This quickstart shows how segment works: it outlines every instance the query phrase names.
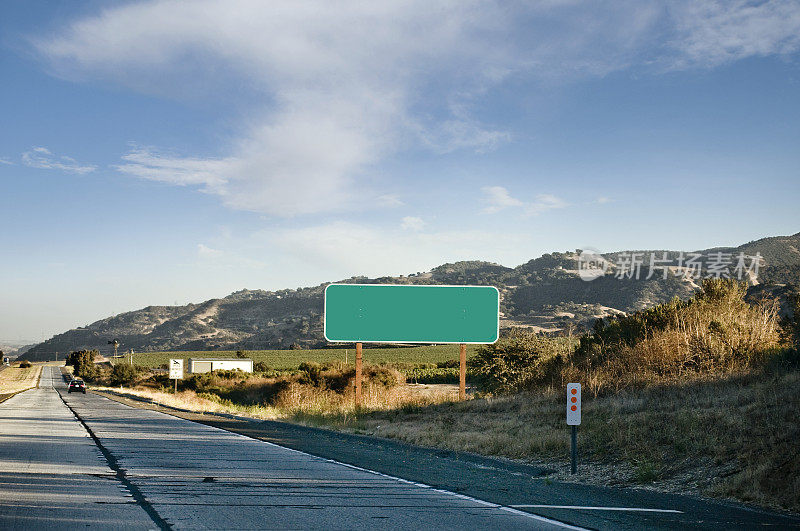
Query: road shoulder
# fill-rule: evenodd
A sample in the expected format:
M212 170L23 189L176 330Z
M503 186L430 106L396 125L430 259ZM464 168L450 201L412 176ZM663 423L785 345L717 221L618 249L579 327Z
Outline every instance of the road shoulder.
M795 515L764 510L735 503L640 489L620 489L554 481L546 477L547 469L507 459L486 457L467 453L420 447L402 442L363 435L357 435L277 421L256 419L221 413L200 413L152 403L146 399L134 399L105 392L93 391L97 394L133 407L149 409L333 460L506 506L531 504L538 506L530 509L540 515L589 527L612 528L631 524L612 511L601 511L587 507L601 507L675 510L680 514L671 514L665 527L665 514L641 512L640 527L657 528L661 527L740 528L765 524L800 527L800 519ZM574 507L583 509L564 509L564 506Z

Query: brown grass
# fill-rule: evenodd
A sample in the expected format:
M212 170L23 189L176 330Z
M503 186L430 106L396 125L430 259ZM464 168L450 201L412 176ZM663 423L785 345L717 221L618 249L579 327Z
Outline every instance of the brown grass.
M590 473L579 479L626 486L647 483L662 489L724 496L768 506L800 511L800 425L796 419L800 404L800 372L771 373L732 376L627 391L611 396L584 399L583 424L579 427L582 462L602 468L606 477L592 478ZM537 393L526 393L437 405L418 410L375 411L331 424L335 427L404 440L416 444L550 463L567 463L569 430L564 422L564 398L559 391L547 390Z
M42 365L35 365L31 367L21 368L17 364L0 371L0 394L14 393L31 388L36 386L42 369Z
M681 383L695 378L702 380L712 376L727 376L761 368L781 345L778 306L776 300L763 300L755 304L745 302L746 287L733 281L723 280L705 280L703 291L690 301L674 301L610 322L595 335L582 340L582 345L564 365L556 367L560 386L572 381L582 382L587 392L595 396L605 393L668 383Z

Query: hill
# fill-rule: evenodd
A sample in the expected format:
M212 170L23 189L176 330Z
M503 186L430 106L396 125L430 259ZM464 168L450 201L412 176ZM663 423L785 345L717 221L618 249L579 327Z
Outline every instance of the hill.
M222 298L184 306L152 306L100 320L87 326L69 330L28 349L22 357L32 360L52 359L55 352L63 354L75 349L88 348L110 353L109 339L119 339L120 351L213 350L310 348L327 346L322 335L323 291L327 283L312 287L274 291L244 289ZM682 263L678 251L621 251L602 255L610 263L606 274L588 283L579 277L579 251L549 253L513 268L483 261L466 261L441 265L428 272L396 277L353 277L341 282L360 283L494 285L501 291L501 324L503 328L523 327L552 332L587 329L598 317L640 310L675 298L688 299L698 288L697 281L669 274L665 280L660 271L646 280L649 270L646 258L639 278L618 278L626 256L648 257L651 252L661 258L666 253L672 271ZM765 238L733 248L717 248L698 251L706 265L713 253L728 253L735 266L738 253L754 256L757 252L764 258L757 279L752 277L753 291L778 296L800 282L800 238L799 234Z

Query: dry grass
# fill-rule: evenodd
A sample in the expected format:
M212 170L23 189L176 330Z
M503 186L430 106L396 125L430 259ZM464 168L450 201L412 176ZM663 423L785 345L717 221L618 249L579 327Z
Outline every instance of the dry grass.
M268 403L246 403L223 398L214 393L187 390L174 393L167 389L156 389L139 386L135 388L95 387L91 389L125 395L146 398L163 405L201 412L213 412L241 414L258 418L292 420L316 425L347 424L357 417L353 394L337 392L295 382L291 382ZM359 414L397 409L419 408L457 399L458 391L457 386L442 384L427 385L405 384L388 388L381 385L366 385L363 390L363 404ZM255 397L261 385L273 385L275 379L251 378L245 382Z
M202 394L198 394L193 391L182 391L175 393L165 390L158 390L145 388L99 387L94 386L90 389L103 392L107 392L123 396L144 398L151 400L156 404L185 409L202 413L207 412L239 414L246 414L255 418L272 419L280 418L276 408L260 406L247 406L235 404L225 401L221 401L215 397Z
M623 390L614 395L584 396L583 423L579 430L583 474L572 478L563 473L553 477L620 486L645 485L662 490L721 496L800 512L800 429L796 413L800 408L800 372L783 367L777 370L694 378L690 381ZM248 405L205 392L141 389L125 390L123 394L148 398L160 404L201 412L222 412L267 419L279 419L402 440L415 444L521 459L563 471L567 464L569 432L564 422L564 395L550 387L534 393L521 393L456 402L457 386L447 385L367 385L364 389L364 408L357 412L351 395L292 381L267 404ZM272 385L271 379L252 378L248 381L256 395L260 385Z
M702 380L712 375L722 377L761 368L781 345L778 306L776 300L765 300L749 305L744 299L747 287L732 281L708 279L703 283L703 291L690 301L674 301L616 320L609 321L591 337L583 339L580 347L563 367L557 367L558 381L562 386L571 381L582 382L586 391L594 396L633 388L683 382L696 378Z
M627 485L648 484L661 489L724 496L768 506L800 511L800 425L796 417L800 406L800 373L796 372L762 373L625 391L616 395L584 400L583 425L579 428L582 459L612 473L593 480L588 474L580 479L606 484ZM526 393L437 405L417 410L374 411L349 420L332 423L333 427L399 439L416 444L543 462L566 463L568 456L568 429L564 422L564 397L551 389L535 394Z
M5 394L14 393L31 388L36 386L42 369L42 365L36 365L26 368L21 368L16 364L0 371L0 394Z

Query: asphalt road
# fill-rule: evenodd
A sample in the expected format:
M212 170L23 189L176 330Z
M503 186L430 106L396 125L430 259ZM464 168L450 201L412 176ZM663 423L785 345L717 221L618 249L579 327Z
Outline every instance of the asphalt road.
M45 367L40 388L19 394L0 405L0 529L24 529L58 527L138 528L285 529L376 529L385 528L460 529L565 529L563 524L517 510L363 470L223 430L152 411L133 408L93 394L67 394L58 367Z
M546 481L534 467L466 454L424 449L391 441L344 434L276 422L228 418L207 419L196 414L196 422L155 411L133 407L93 394L67 394L58 367L45 367L40 388L23 392L0 405L0 528L86 527L115 528L309 529L411 528L464 529L562 529L571 527L609 529L698 528L717 529L800 528L800 519L736 505L634 489L613 489Z

